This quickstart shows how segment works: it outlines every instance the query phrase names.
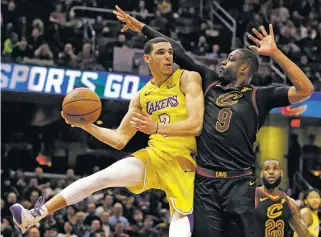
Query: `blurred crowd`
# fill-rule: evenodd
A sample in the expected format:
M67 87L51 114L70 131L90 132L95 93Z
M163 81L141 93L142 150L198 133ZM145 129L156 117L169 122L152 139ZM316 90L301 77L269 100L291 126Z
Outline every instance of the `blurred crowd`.
M74 205L56 212L57 213L48 216L39 224L31 228L25 236L32 237L108 237L163 237L168 236L169 218L169 206L164 194L162 191L155 190L146 192L141 195L135 195L123 188L114 188L97 192L86 199ZM73 169L68 169L64 179L44 178L42 167L37 167L32 177L26 178L20 169L6 177L3 181L1 196L1 218L2 220L1 233L3 237L12 237L21 236L18 230L14 228L9 208L13 204L17 202L21 203L24 207L29 209L33 207L40 195L47 195L48 199L59 192L65 187L77 179ZM94 172L100 171L97 168Z
M131 32L120 33L121 25L115 18L112 13L94 13L90 11L80 10L70 11L77 6L98 7L112 10L116 3L126 10L132 12L135 17L180 42L187 50L196 55L216 60L227 55L231 50L231 32L216 19L212 23L210 12L206 10L212 7L211 1L204 1L203 18L199 15L200 7L198 1L187 1L181 5L180 1L160 0L149 1L139 0L102 1L98 0L59 0L53 1L43 0L17 0L2 1L1 21L2 41L2 60L19 63L49 65L54 65L62 67L98 70L112 70L113 52L114 47L143 48L144 42L144 35ZM321 91L321 0L240 0L236 1L218 1L234 18L237 23L237 30L236 47L244 47L243 37L246 32L251 32L252 28L261 25L273 24L277 42L280 48L303 69L314 84L317 91ZM274 81L274 75L253 82L257 84L268 84Z

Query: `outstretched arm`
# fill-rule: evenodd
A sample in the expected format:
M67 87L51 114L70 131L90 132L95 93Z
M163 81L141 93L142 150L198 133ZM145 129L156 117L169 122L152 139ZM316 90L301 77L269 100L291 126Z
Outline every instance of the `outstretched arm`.
M73 127L79 127L83 129L95 137L99 140L119 150L123 149L129 141L135 134L138 131L133 127L131 126L130 122L134 113L140 113L141 109L139 101L139 93L137 93L131 101L129 107L128 111L124 117L120 125L116 130L105 128L99 127L92 124L83 126L75 124L72 124ZM65 118L66 123L71 124L64 116L62 111L62 117Z
M300 237L317 237L310 233L301 217L300 212L293 199L289 199L289 204L292 212L292 216L290 220L290 224L292 228L297 234Z
M273 27L271 23L269 26L269 35L263 26L260 27L261 33L254 28L252 30L257 38L256 38L251 35L248 37L258 46L251 46L249 47L257 52L261 55L268 56L272 57L281 67L285 71L293 85L288 91L288 98L290 103L293 104L300 102L308 98L312 94L314 90L313 86L311 82L300 68L294 63L285 55L277 48L274 38Z
M114 13L120 21L126 23L125 27L121 31L123 32L130 29L136 32L141 32L147 36L148 38L163 37L170 41L174 50L174 62L178 64L181 68L200 73L203 79L204 79L208 70L213 70L198 61L187 53L180 43L178 43L170 38L140 22L134 18L125 13L122 9L116 6L116 10Z
M137 114L135 113L131 123L138 130L147 134L156 134L171 136L196 136L200 134L203 125L204 107L204 98L202 90L202 84L200 74L196 72L184 71L184 72L181 78L181 90L185 95L186 99L187 119L176 123L171 124L167 123L158 123L152 120L152 117L145 111L141 114Z

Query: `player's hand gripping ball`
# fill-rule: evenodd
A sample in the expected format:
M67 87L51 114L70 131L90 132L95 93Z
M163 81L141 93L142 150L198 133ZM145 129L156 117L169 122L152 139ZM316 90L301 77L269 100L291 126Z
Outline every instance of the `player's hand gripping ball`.
M92 124L98 119L101 113L102 109L102 104L100 99L98 95L94 92L87 88L77 88L68 93L65 97L63 101L62 107L62 111L61 116L65 119L66 123L79 127Z

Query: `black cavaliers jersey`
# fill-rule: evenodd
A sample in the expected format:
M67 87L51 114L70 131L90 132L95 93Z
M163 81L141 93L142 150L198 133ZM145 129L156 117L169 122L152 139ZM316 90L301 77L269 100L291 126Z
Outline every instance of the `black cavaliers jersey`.
M257 89L251 86L244 87L236 89L227 89L219 85L217 81L205 87L203 84L205 109L204 120L202 134L197 139L197 162L199 166L214 170L242 170L254 168L256 158L253 150L253 146L256 140L256 136L259 126L259 120L255 102L253 102Z
M256 190L256 199L255 201L256 211L255 211L257 222L255 225L257 230L257 237L276 237L274 236L282 237L286 237L288 232L290 228L289 222L291 217L291 211L290 207L288 203L288 198L285 193L280 190L280 195L275 197L265 193L259 186Z

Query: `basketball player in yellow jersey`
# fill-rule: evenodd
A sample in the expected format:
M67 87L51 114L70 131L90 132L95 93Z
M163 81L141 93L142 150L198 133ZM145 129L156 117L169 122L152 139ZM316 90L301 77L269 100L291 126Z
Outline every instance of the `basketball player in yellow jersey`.
M70 185L44 204L44 199L40 198L33 210L26 210L21 204L16 204L10 207L14 221L23 233L29 228L39 222L42 218L55 211L78 202L99 190L110 187L127 187L135 193L139 193L152 188L161 189L165 191L170 204L171 214L171 221L169 233L169 237L191 237L193 222L192 215L193 203L195 164L192 154L196 152L196 145L195 136L199 134L202 128L204 108L203 96L200 75L195 72L180 70L173 71L172 67L173 61L173 50L171 45L165 38L154 38L145 45L145 53L144 58L152 73L152 79L130 102L129 109L118 128L113 130L92 125L81 126L77 124L70 124L75 127L80 127L94 136L101 141L117 149L122 149L134 135L138 129L150 135L148 147L135 153L130 157L124 158L105 169L92 175L79 180ZM140 120L141 112L145 121ZM65 119L68 124L71 123Z
M309 232L315 236L319 236L320 226L320 224L318 216L318 211L320 207L321 201L320 192L316 189L310 189L305 192L304 197L304 202L306 206L305 208L301 209L300 214L301 212L301 217L303 221L308 228ZM298 237L297 233L294 233L294 237Z

